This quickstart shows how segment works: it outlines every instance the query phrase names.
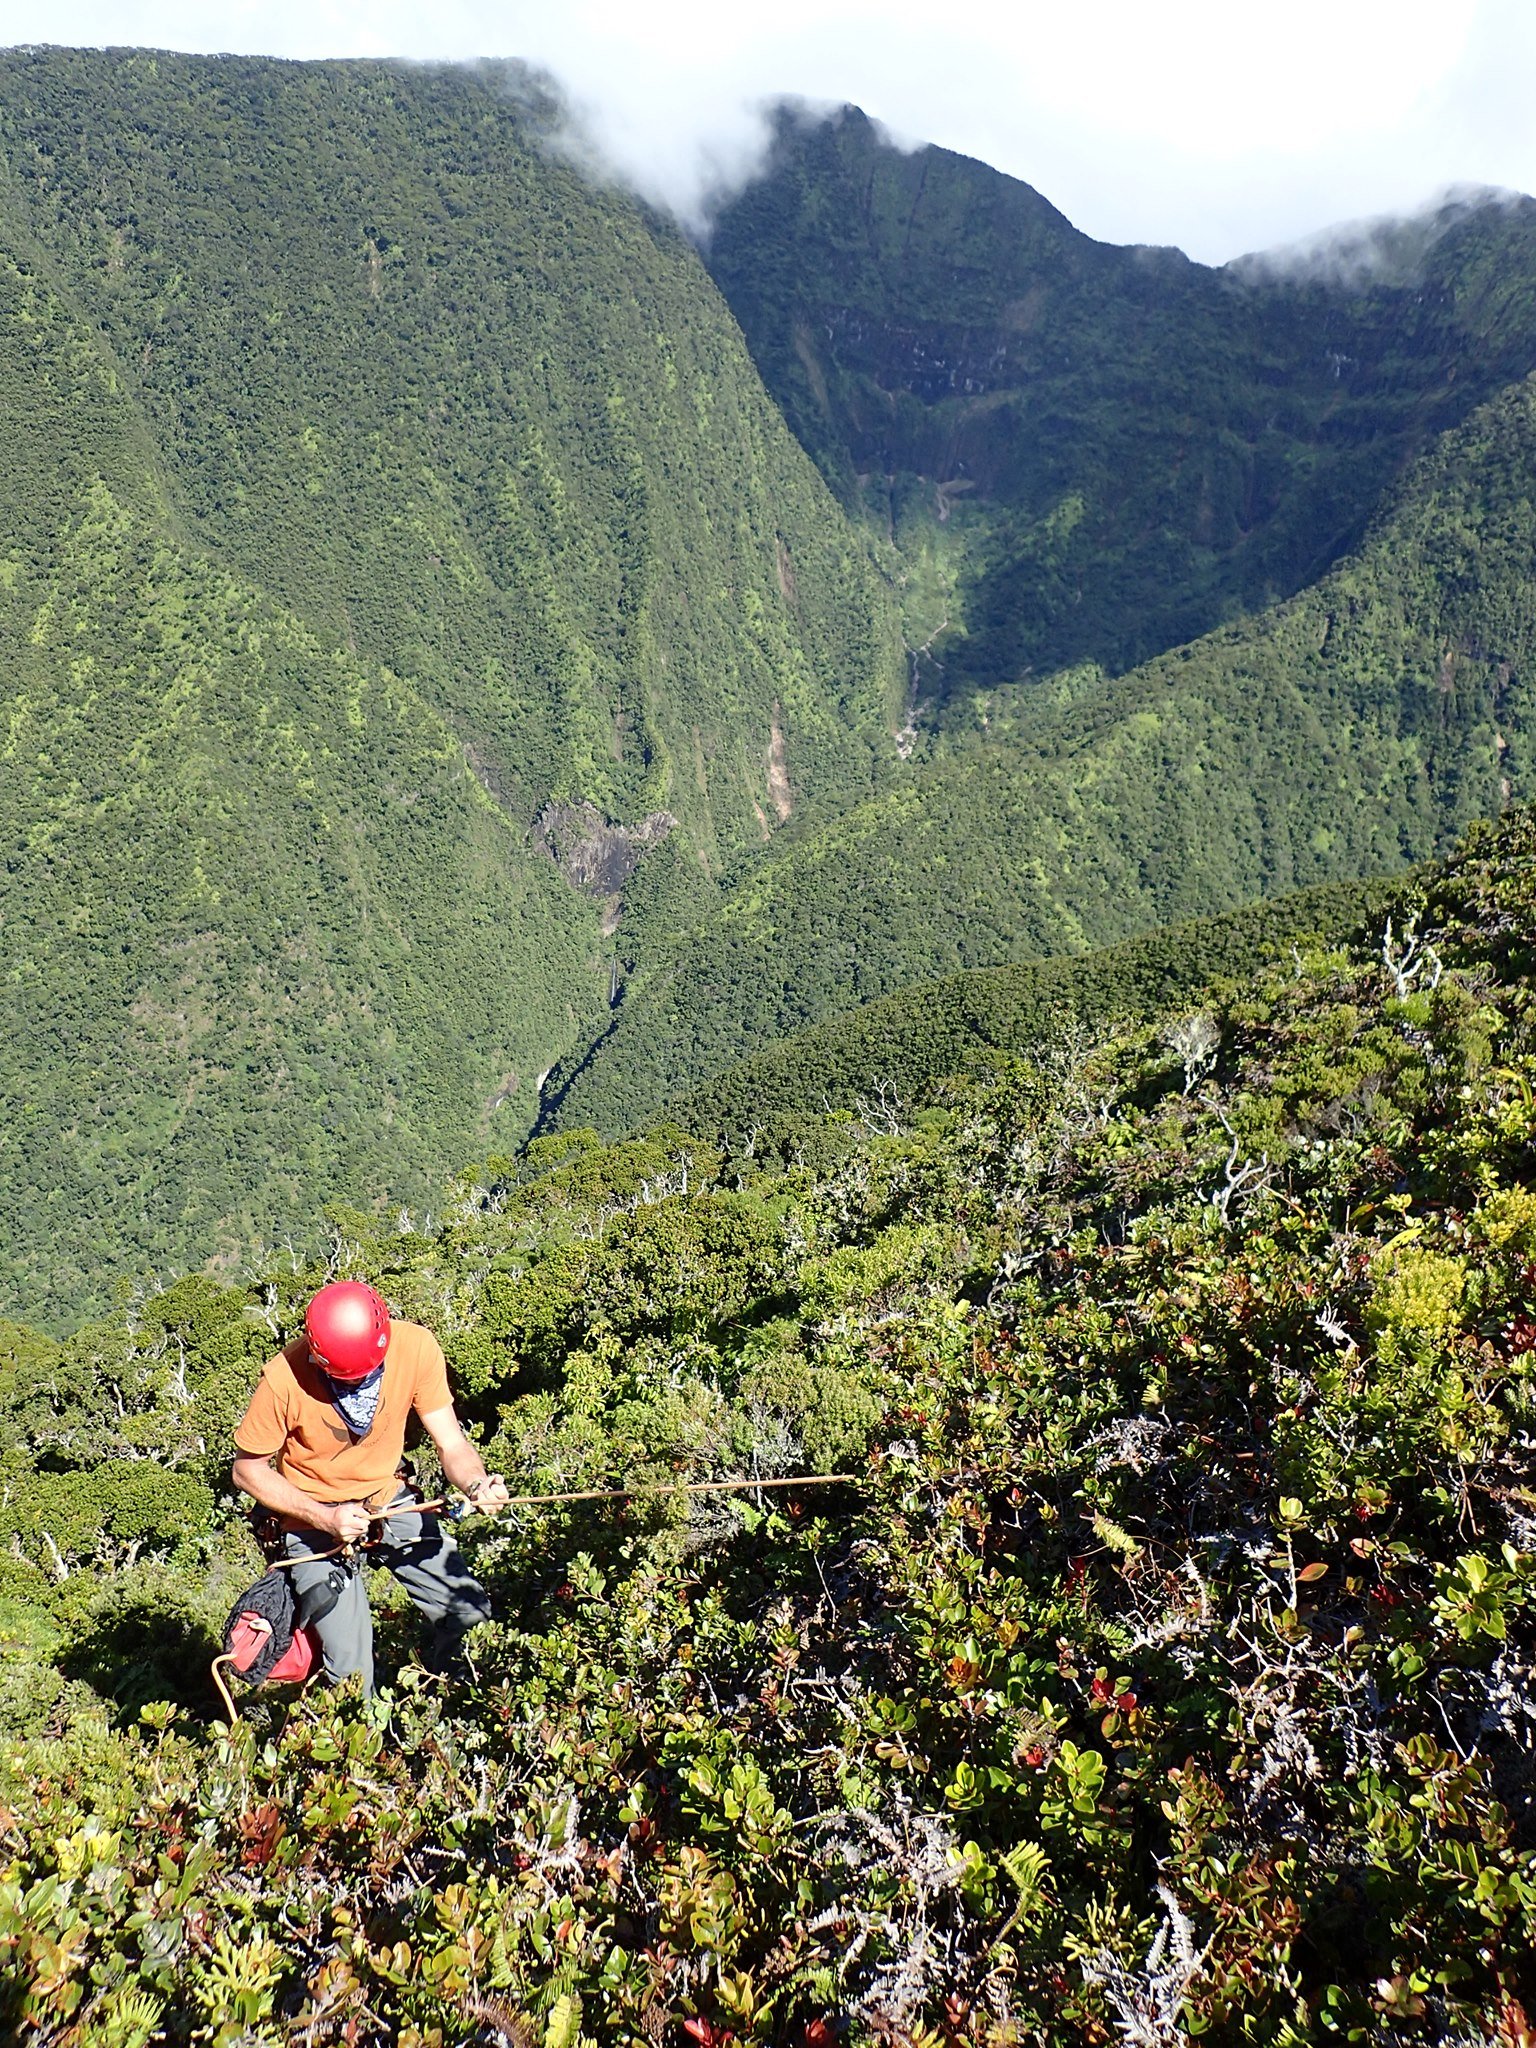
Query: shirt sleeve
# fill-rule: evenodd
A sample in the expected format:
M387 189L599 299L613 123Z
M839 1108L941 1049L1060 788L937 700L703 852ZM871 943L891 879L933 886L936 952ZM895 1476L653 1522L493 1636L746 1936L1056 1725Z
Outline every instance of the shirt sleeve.
M265 1368L244 1414L236 1429L234 1439L237 1450L244 1454L261 1457L273 1457L283 1449L289 1434L288 1419L273 1382L270 1368Z
M438 1341L429 1333L425 1333L422 1342L414 1404L415 1412L423 1417L451 1405L452 1400L444 1354Z

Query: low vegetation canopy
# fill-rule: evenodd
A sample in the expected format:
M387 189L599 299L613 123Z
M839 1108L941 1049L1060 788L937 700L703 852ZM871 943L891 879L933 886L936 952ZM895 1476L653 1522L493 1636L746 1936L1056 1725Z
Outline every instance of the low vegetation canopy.
M1358 944L1323 941L1107 1037L1068 1032L877 1127L835 1119L818 1154L782 1164L667 1126L617 1144L561 1133L463 1177L433 1220L335 1214L327 1267L282 1259L240 1286L187 1278L61 1344L13 1325L1 1345L0 1917L6 2028L37 2044L306 2044L853 2043L1522 2041L1536 2012L1532 1681L1536 1650L1536 1015L1536 816L1520 810L1404 891ZM203 1675L225 1612L256 1560L225 1491L225 1445L255 1371L323 1273L364 1273L444 1337L462 1406L519 1494L625 1483L628 1504L527 1509L465 1537L499 1603L462 1684L429 1679L394 1614L382 1696L255 1694L227 1727ZM851 1471L850 1486L729 1499L648 1492L663 1480Z

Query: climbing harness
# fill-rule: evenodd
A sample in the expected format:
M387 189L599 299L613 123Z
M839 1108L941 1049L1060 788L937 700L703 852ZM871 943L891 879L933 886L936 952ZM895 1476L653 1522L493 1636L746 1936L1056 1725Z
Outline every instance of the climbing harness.
M311 1626L298 1622L298 1604L286 1573L297 1565L335 1558L353 1559L380 1539L371 1537L294 1558L271 1557L266 1574L238 1599L226 1623L223 1651L212 1661L211 1676L228 1713L231 1728L241 1717L224 1677L227 1671L237 1672L251 1686L283 1682L309 1684L321 1662L319 1638ZM858 1474L833 1474L673 1483L625 1488L605 1488L511 1497L482 1509L469 1497L442 1495L429 1500L408 1499L371 1513L370 1527L400 1515L436 1513L453 1522L475 1512L495 1513L505 1508L567 1504L668 1495L737 1492L857 1483ZM266 1527L277 1528L276 1518L266 1517Z
M212 1661L211 1677L229 1713L231 1726L240 1716L225 1680L226 1671L235 1671L251 1686L282 1682L308 1684L321 1662L321 1645L312 1624L299 1621L298 1603L286 1573L299 1564L341 1557L350 1559L363 1544L347 1543L295 1559L275 1556L282 1522L264 1510L255 1519L259 1540L269 1556L267 1573L238 1599L226 1622L223 1652ZM451 1520L471 1511L471 1503L442 1497L426 1503L413 1498L376 1511L369 1520L377 1524L401 1514L444 1511Z

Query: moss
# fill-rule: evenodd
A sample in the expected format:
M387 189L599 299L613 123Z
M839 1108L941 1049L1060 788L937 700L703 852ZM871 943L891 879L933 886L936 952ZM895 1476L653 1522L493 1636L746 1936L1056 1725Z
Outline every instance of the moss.
M1477 1212L1476 1225L1480 1236L1495 1249L1529 1259L1536 1256L1536 1192L1524 1187L1497 1188L1487 1196Z
M1370 1317L1380 1355L1387 1364L1405 1356L1417 1359L1444 1354L1460 1328L1468 1278L1464 1263L1456 1258L1410 1244L1385 1250L1374 1263Z

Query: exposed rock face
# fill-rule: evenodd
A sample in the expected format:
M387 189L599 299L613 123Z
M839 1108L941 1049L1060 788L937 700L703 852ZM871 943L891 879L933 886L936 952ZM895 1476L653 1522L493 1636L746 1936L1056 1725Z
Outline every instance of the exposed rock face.
M678 820L668 811L652 812L632 826L609 822L592 802L584 799L579 802L554 801L547 805L533 826L534 839L572 886L605 902L604 929L611 932L618 924L623 886L646 852L663 841L675 827Z
M787 822L793 811L793 797L789 778L784 734L779 717L780 706L775 702L767 760L768 789L779 823Z

